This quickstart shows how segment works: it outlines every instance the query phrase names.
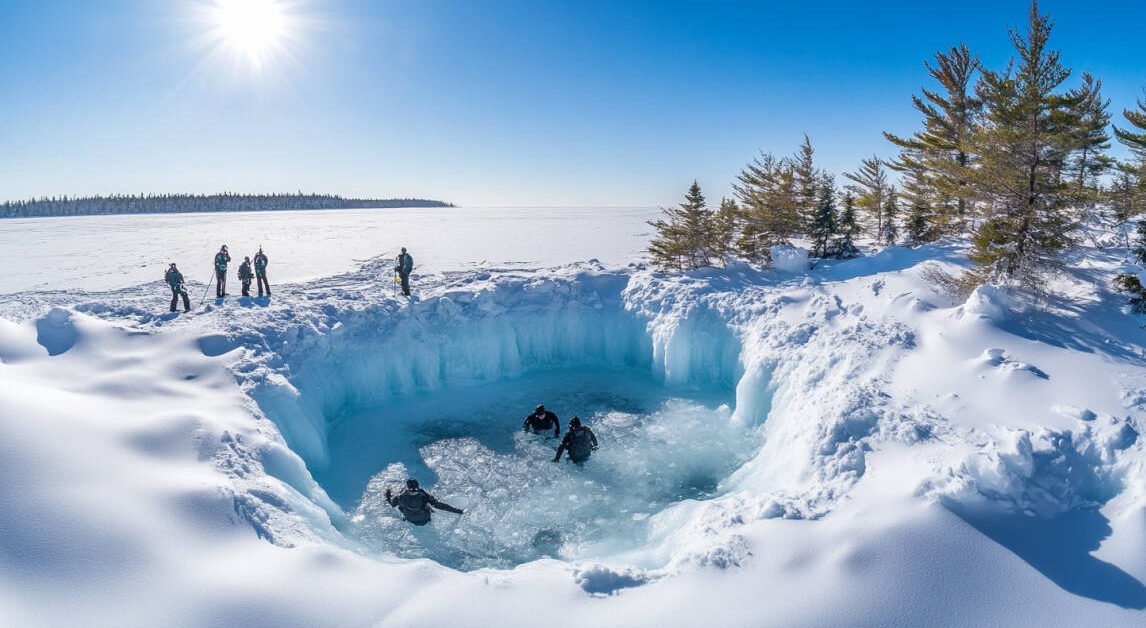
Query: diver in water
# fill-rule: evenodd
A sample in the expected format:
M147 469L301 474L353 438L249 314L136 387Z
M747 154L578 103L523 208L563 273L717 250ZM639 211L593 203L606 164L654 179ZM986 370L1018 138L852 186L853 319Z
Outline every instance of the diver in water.
M432 516L432 508L463 515L465 511L439 501L427 492L421 489L417 480L411 478L406 481L406 488L395 497L388 487L384 494L387 502L390 506L398 508L406 521L418 526L422 526L430 523Z
M555 430L553 436L560 436L561 429L559 420L556 414L547 410L543 405L539 404L533 413L525 418L523 425L523 429L528 432L541 433L546 432L551 429Z
M553 462L559 462L563 453L568 452L568 459L574 463L581 464L585 462L598 447L598 441L590 428L582 425L579 417L575 416L570 419L569 428L557 450Z

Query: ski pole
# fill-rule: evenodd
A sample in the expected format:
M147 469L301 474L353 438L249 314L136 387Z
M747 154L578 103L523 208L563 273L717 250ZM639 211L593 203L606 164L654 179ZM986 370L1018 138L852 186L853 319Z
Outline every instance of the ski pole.
M200 307L205 300L205 298L211 286L211 281L209 277L209 279L204 292L199 304ZM212 272L212 273L213 276L216 273ZM217 277L216 280L217 282Z

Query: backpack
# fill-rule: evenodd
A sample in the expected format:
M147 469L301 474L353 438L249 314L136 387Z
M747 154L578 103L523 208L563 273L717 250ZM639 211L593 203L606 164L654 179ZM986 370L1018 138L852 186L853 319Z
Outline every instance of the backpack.
M425 492L419 489L414 489L405 491L396 498L397 505L399 510L407 520L413 523L424 523L430 520L431 515L428 497Z
M589 430L584 427L580 427L569 430L570 442L568 449L570 459L575 461L587 459L591 455L592 445L592 440Z

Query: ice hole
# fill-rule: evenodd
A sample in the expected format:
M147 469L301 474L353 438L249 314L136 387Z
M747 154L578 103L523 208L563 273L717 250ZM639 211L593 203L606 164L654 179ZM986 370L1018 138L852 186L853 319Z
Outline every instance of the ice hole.
M704 500L720 493L723 481L759 447L757 431L732 422L728 391L717 388L680 390L669 389L647 372L566 369L528 374L517 379L413 395L371 408L348 408L332 419L328 434L329 464L314 475L331 497L353 517L345 533L359 540L371 553L411 558L428 558L457 569L504 568L545 557L574 560L605 560L618 557L639 567L656 567L664 556L641 550L649 538L650 517L683 500ZM560 415L563 432L572 416L579 415L597 434L601 447L585 465L552 462L558 439L522 432L522 421L538 402ZM404 522L383 499L384 488L400 489L407 477L416 477L436 498L468 511L462 516L437 511L430 526L416 527Z
M590 271L547 278L505 276L491 289L450 292L388 312L371 308L327 311L338 322L324 335L302 327L275 346L284 376L264 378L250 392L327 495L314 496L318 506L329 509L341 533L368 555L427 558L456 569L505 568L546 557L651 568L667 565L677 549L674 532L689 521L692 505L730 491L734 472L761 448L760 427L770 408L770 371L741 363L741 342L720 311L696 302L662 317L627 302L628 274ZM575 414L595 430L601 447L584 466L552 462L558 441L521 432L523 418L540 402L559 415L564 429ZM430 525L419 529L405 522L382 499L384 488L401 489L410 475L442 501L468 510L464 516L438 512ZM281 471L275 477L310 495L307 481Z

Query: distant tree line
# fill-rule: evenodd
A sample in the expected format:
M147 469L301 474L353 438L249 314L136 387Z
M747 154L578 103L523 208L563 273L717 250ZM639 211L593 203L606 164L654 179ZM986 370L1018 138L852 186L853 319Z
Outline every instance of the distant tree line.
M333 209L418 207L453 207L450 203L434 200L413 198L391 199L350 199L335 195L305 194L241 194L223 193L210 195L176 194L119 195L80 197L55 197L21 201L11 201L0 204L0 218L121 214L183 213L250 211Z
M1049 46L1053 23L1033 1L1025 32L1009 32L1016 56L1002 69L986 68L965 44L940 53L924 65L935 84L912 98L922 119L920 128L908 137L884 133L897 153L892 159L865 158L855 171L842 174L847 184L838 187L834 176L817 167L808 137L793 155L781 158L765 151L742 170L733 186L735 198L722 200L718 209L708 209L695 182L681 206L664 210L664 218L651 223L657 232L648 250L654 264L665 269L687 270L724 262L729 256L767 265L771 248L802 237L814 258L857 256L855 239L863 234L871 244L920 246L943 236L967 236L973 244L973 269L952 281L956 288L967 289L985 283L1010 283L1037 288L1061 263L1061 252L1077 243L1083 217L1101 211L1123 224L1146 210L1146 100L1123 112L1127 128L1111 127L1110 102L1101 95L1102 81L1086 72L1068 86L1072 73ZM1126 163L1108 156L1112 133L1133 155Z

